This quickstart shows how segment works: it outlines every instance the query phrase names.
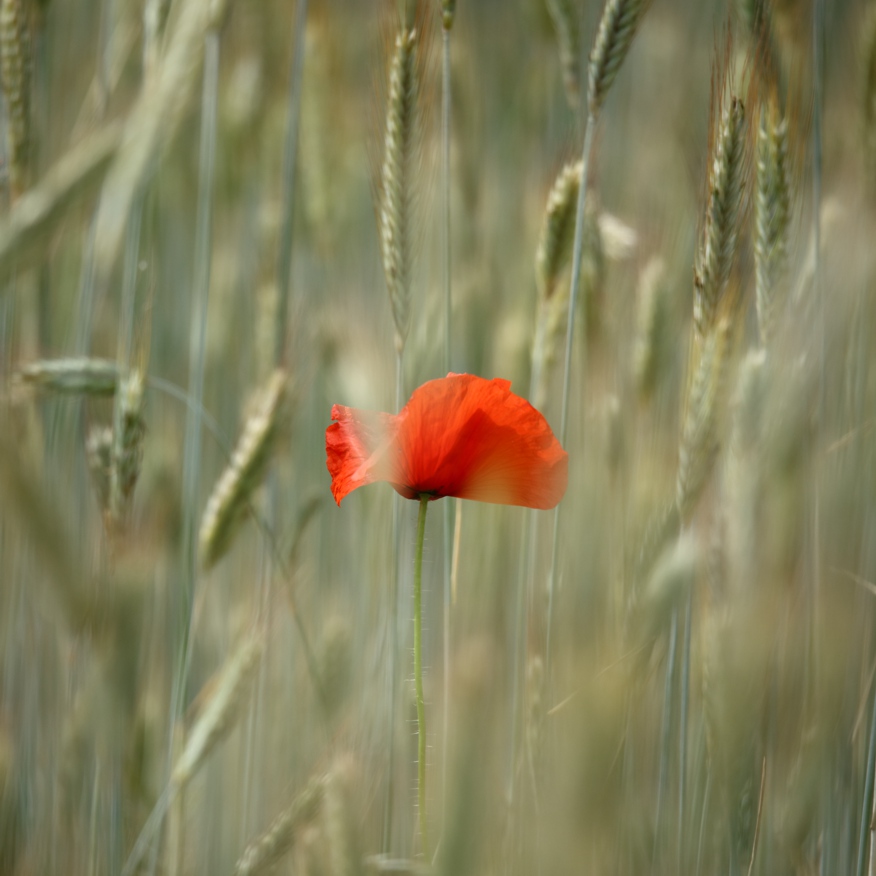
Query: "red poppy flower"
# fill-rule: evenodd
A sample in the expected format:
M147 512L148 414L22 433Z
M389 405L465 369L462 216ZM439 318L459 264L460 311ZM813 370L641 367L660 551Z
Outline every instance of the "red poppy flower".
M338 505L347 494L361 486L378 481L387 481L405 498L418 499L424 494L436 499L447 496L543 509L553 508L566 491L568 457L542 415L525 400L511 393L509 380L488 380L468 374L449 374L419 387L399 414L374 413L334 404L331 414L334 423L326 429L327 466L332 478L332 491Z

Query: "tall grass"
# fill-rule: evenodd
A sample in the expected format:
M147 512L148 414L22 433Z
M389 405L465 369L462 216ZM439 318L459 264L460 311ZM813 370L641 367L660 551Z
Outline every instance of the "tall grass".
M869 2L670 3L479 2L396 4L172 1L0 2L3 173L0 235L0 873L88 874L217 872L671 873L793 874L866 872L871 865L876 749L876 478L875 203L876 11ZM410 585L418 513L382 483L332 503L323 442L332 402L391 412L412 388L448 369L509 378L518 394L532 393L570 452L570 484L555 531L551 514L473 503L428 518L422 576L422 664L428 749L417 749ZM416 161L386 131L395 35L441 62L422 65ZM418 828L417 761L424 762L427 824ZM392 177L373 188L368 157ZM387 12L399 13L380 64ZM420 854L426 829L437 846L433 861Z

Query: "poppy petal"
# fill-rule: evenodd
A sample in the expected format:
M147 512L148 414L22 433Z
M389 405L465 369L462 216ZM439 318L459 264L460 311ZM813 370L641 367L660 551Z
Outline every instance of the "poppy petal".
M428 382L415 391L400 418L399 441L411 484L417 491L502 504L511 504L543 509L553 508L566 491L568 458L543 416L524 399L511 393L509 381L499 379L489 380L471 375L450 374L447 378Z
M390 451L397 430L396 417L383 413L377 413L334 404L331 413L332 420L336 421L326 429L326 447L327 467L332 479L331 487L334 498L339 506L344 497L357 488L381 480L391 480L395 473L391 465L392 455Z
M544 509L555 507L566 491L569 460L544 417L525 400L511 393L509 381L449 373L448 377L430 381L418 388L399 415L377 414L337 405L331 410L334 423L326 432L327 465L332 478L332 491L338 504L351 490L375 481L387 480L403 497L415 499L424 493L436 498L448 496Z

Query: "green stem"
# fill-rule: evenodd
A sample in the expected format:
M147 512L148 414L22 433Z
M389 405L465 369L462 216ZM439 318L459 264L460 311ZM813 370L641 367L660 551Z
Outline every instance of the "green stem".
M418 755L418 809L422 851L428 861L428 843L426 801L426 737L425 706L422 675L422 565L427 505L430 499L429 494L421 494L419 508L414 577L414 668L417 703Z

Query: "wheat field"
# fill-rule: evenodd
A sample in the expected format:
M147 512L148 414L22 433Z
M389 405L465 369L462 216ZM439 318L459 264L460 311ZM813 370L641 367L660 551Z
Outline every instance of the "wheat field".
M876 874L876 458L876 4L867 0L401 0L0 0L0 874L549 874ZM423 561L422 700L412 654L417 507L380 482L333 502L324 434L334 404L395 413L418 386L449 371L504 378L543 413L569 454L569 489L555 512L445 498L430 504Z

